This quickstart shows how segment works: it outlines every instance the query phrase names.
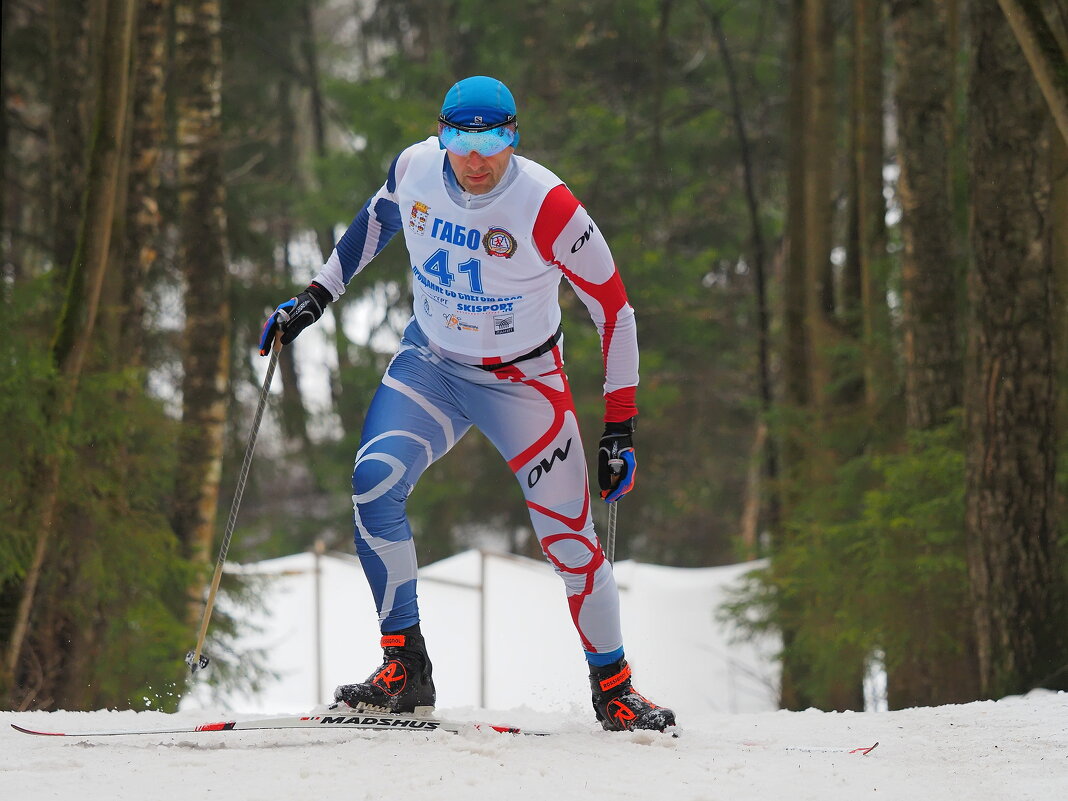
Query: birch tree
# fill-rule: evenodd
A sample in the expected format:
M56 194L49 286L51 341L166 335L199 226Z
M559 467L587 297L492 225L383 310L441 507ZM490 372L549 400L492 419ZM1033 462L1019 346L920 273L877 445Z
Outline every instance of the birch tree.
M226 233L225 194L222 157L221 98L222 65L220 3L211 1L181 0L175 6L178 87L180 92L177 105L182 248L180 258L185 284L185 324L183 342L182 422L173 516L174 526L188 556L203 565L210 561L221 472L228 391L230 340L230 284Z

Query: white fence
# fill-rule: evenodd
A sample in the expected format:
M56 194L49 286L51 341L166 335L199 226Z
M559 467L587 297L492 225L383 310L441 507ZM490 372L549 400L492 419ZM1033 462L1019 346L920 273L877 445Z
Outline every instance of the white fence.
M418 587L423 631L432 659L440 709L464 707L558 711L589 706L587 670L560 581L547 564L511 555L472 550L422 568ZM182 706L220 705L233 711L266 713L307 710L330 699L334 685L363 680L382 660L374 604L357 558L347 555L306 553L244 566L227 566L227 570L262 578L258 605L237 607L224 595L219 604L246 624L237 648L265 650L269 669L279 676L257 695L231 693L210 699L204 686L189 695ZM698 569L669 568L623 561L614 566L620 589L626 652L639 690L663 705L685 708L689 713L762 711L776 709L777 671L772 659L777 643L734 642L731 627L717 620L717 609L726 598L727 588L757 563Z

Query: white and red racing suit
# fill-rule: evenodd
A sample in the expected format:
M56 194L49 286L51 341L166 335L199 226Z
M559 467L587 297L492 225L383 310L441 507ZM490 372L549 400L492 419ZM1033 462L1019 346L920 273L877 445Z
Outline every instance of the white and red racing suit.
M351 224L315 281L337 296L398 231L403 231L410 258L414 299L413 316L367 412L352 477L356 547L375 598L383 632L398 631L418 622L415 548L405 510L406 500L424 470L447 452L472 425L481 430L505 458L520 483L534 529L547 558L564 581L572 617L589 660L604 665L622 655L618 591L593 527L586 465L573 401L563 365L559 284L565 277L587 308L600 334L605 375L606 422L620 422L637 415L638 355L634 314L605 238L577 199L552 171L514 154L500 183L489 194L472 196L461 191L435 136L404 150L393 162L386 181Z

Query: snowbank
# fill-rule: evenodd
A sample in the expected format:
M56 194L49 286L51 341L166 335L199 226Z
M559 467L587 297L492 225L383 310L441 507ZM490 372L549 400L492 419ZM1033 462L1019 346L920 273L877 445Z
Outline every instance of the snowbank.
M520 708L565 713L588 705L589 689L584 657L570 618L562 584L546 563L513 556L472 550L421 568L419 590L422 626L433 662L439 707ZM381 660L377 621L371 596L357 559L348 555L306 553L229 569L262 579L260 605L237 608L224 596L218 601L250 629L238 642L238 649L264 649L278 678L257 695L233 692L214 697L202 686L183 701L183 709L211 706L216 709L269 714L307 710L329 699L335 685L364 679ZM716 617L728 587L759 563L696 569L669 568L624 561L616 565L627 654L640 691L664 706L686 705L696 713L769 711L776 708L775 642L737 643L734 630Z

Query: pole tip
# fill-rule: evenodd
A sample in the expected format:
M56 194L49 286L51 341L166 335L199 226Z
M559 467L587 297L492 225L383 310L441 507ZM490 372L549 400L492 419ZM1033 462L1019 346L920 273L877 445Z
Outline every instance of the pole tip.
M203 654L198 657L194 650L187 653L185 661L190 668L192 674L195 674L199 670L205 669L209 662L209 658Z

